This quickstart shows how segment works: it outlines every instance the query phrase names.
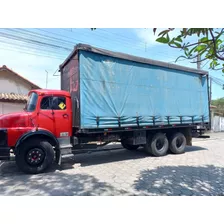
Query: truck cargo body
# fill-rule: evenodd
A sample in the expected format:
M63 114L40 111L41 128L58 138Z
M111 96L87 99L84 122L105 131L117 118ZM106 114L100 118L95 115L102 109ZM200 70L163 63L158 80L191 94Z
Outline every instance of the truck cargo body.
M111 128L112 130L124 129L128 127L136 128L153 127L159 126L170 127L177 125L197 125L202 124L208 126L210 121L209 106L208 81L207 72L203 71L170 64L108 51L91 47L87 45L78 45L74 51L61 67L61 88L71 93L73 104L73 126L83 132L92 132Z

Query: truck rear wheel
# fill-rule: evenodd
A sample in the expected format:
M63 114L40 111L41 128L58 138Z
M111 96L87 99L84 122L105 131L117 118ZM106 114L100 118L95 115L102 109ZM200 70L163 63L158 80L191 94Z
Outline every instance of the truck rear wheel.
M31 139L22 143L18 148L18 150L16 154L16 163L17 165L23 172L31 174L36 174L40 173L44 171L53 163L54 159L54 151L52 146L49 142L45 140L35 139Z
M153 136L148 136L147 141L147 142L144 147L145 151L150 154L157 157L166 155L169 147L169 143L167 137L162 133L158 133Z
M127 144L125 140L122 140L121 143L123 148L130 150L137 150L139 147L139 145L135 145Z
M171 152L173 152L175 154L179 154L184 153L186 145L186 139L184 135L180 132L179 132L177 133L176 133L170 138L169 145Z

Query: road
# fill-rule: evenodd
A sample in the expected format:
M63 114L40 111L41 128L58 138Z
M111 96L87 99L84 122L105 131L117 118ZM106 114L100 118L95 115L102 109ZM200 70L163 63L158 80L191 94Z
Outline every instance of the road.
M119 150L83 155L79 155L72 159L66 160L60 168L56 166L46 173L35 175L27 175L19 172L14 162L0 162L0 195L98 195L224 195L224 133L211 134L211 139L197 139L192 142L194 146L186 148L186 153L179 155L168 154L167 156L157 158L148 156L143 151L130 151L120 148Z

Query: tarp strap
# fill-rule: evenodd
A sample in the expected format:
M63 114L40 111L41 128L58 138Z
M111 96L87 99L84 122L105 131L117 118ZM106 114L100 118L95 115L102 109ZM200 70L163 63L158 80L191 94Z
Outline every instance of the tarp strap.
M121 127L120 118L119 116L118 119L118 126Z
M99 117L96 117L97 129L99 126Z
M170 124L170 116L167 116L168 124L169 126Z
M182 125L182 118L184 117L180 116L180 122Z
M137 116L136 118L137 126L139 126L139 117Z
M155 125L155 116L152 117L153 121L153 125Z

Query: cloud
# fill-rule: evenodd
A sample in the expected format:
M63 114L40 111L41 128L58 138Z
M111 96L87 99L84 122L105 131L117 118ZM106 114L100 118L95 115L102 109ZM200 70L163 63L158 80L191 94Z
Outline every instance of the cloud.
M153 28L148 28L146 29L135 29L135 33L142 44L147 44L149 46L161 45L161 43L157 42L156 41L157 37L158 39L158 34L163 30L166 28L158 28L155 35L153 32ZM170 32L170 37L173 37L178 35L180 31L180 29L175 29L174 31Z
M135 32L140 41L144 43L149 44L158 45L159 43L155 41L157 37L157 36L153 34L153 29L149 28L150 29L135 29Z

